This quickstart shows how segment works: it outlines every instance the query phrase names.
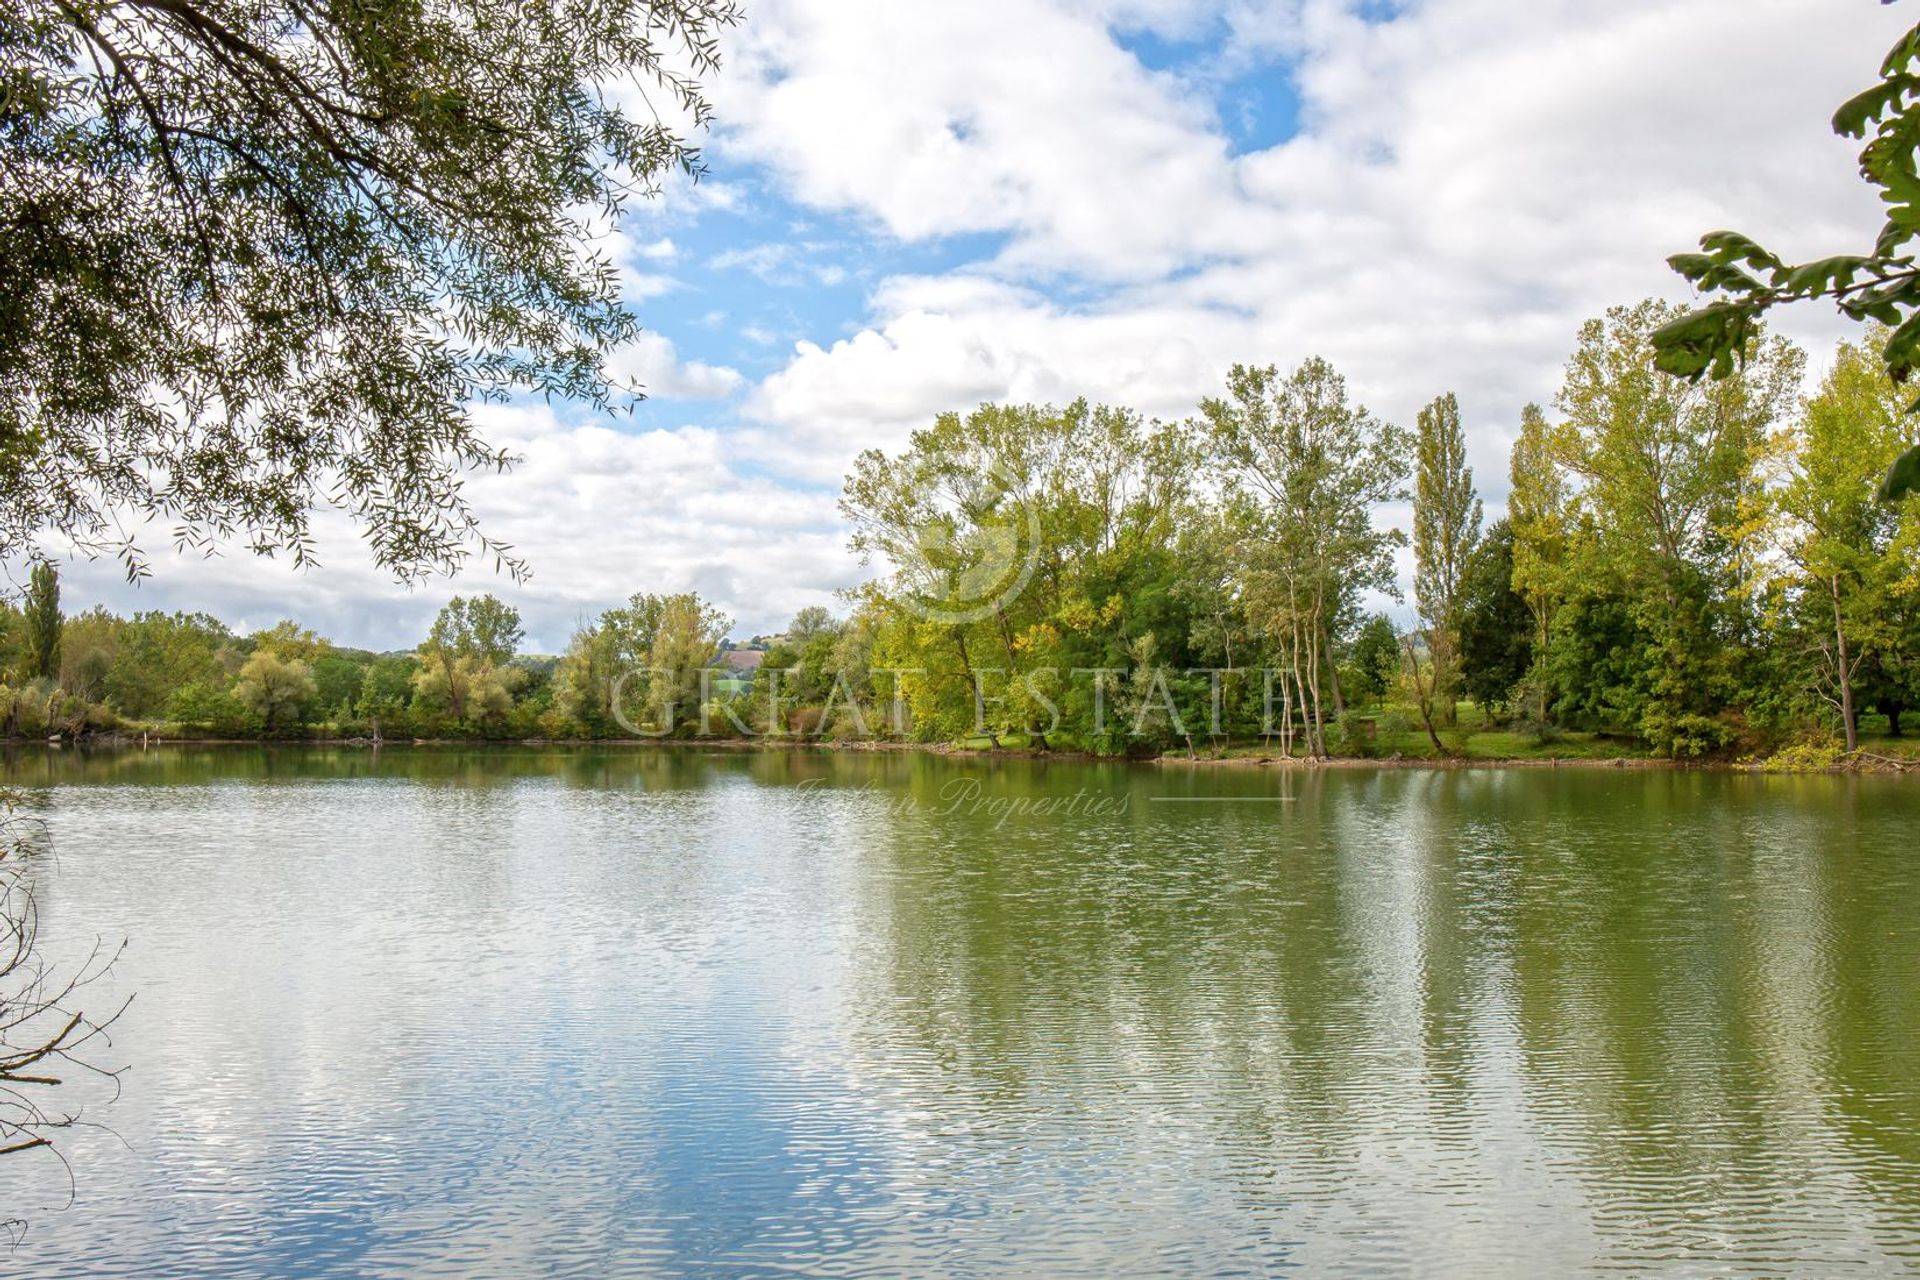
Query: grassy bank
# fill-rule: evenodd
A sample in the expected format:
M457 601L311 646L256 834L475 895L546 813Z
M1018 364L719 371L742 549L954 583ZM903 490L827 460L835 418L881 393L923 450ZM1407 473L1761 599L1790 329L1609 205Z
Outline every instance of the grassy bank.
M1137 758L1171 764L1263 766L1289 764L1348 767L1374 765L1453 767L1472 765L1724 768L1793 772L1920 770L1920 736L1891 737L1883 718L1863 717L1859 751L1849 755L1837 740L1814 739L1769 750L1751 750L1676 761L1650 753L1639 743L1621 736L1565 731L1527 732L1487 720L1477 709L1463 704L1454 727L1438 729L1439 750L1422 727L1409 728L1388 717L1356 717L1352 732L1325 759L1309 760L1297 735L1291 757L1282 753L1279 739L1194 739L1190 747L1175 746ZM920 751L943 754L1091 758L1095 755L1059 738L1047 742L1018 735L978 736L947 742L926 742L889 738L850 739L793 733L777 736L618 738L525 736L503 733L385 737L377 745L560 745L622 747L660 746L728 750ZM225 736L176 723L127 724L83 739L90 745L131 747L175 745L286 745L375 746L374 739L322 723L271 735Z

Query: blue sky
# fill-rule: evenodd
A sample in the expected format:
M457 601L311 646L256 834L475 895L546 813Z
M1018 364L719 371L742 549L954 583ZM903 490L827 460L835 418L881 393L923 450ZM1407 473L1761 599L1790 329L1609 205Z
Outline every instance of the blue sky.
M1795 254L1843 251L1871 236L1878 212L1826 118L1867 79L1910 14L1861 0L1079 0L983 0L961 7L878 0L757 0L726 52L706 181L633 208L608 245L622 263L647 335L614 360L656 394L617 421L537 404L484 409L481 421L524 459L513 475L469 486L486 526L530 557L534 579L517 587L483 567L410 591L382 579L342 520L320 520L323 567L303 573L232 550L212 561L157 556L153 580L129 589L112 563L68 565L68 607L206 608L245 630L290 617L343 641L380 648L411 647L448 594L491 590L522 608L532 649L558 651L575 623L637 591L697 589L729 611L741 635L766 630L862 578L833 505L839 478L860 448L893 448L937 413L990 399L1118 401L1165 418L1189 414L1235 361L1290 365L1317 353L1333 360L1371 409L1402 422L1443 390L1460 395L1479 487L1499 510L1507 450L1525 402L1550 404L1579 323L1614 303L1685 294L1662 260L1714 226L1734 225ZM1821 361L1839 327L1815 313L1786 326Z

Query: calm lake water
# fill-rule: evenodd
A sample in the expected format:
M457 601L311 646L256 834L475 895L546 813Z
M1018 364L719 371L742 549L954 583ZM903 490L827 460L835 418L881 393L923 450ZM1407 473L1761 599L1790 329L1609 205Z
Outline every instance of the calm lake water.
M107 1057L128 1066L121 1098L63 1141L73 1173L34 1155L0 1160L0 1212L30 1223L0 1272L33 1276L986 1275L1236 1274L1884 1273L1920 1267L1920 785L1879 778L1778 778L1634 771L1262 771L850 756L512 750L230 751L16 756L3 772L51 832L33 867L50 956L76 958L99 936L129 947L91 1007L134 995Z

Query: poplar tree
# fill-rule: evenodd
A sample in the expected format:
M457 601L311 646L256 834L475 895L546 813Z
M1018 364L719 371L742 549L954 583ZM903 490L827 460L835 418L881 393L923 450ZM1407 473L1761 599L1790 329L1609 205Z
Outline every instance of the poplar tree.
M1417 422L1417 457L1413 520L1416 607L1427 628L1433 692L1444 724L1455 723L1458 688L1459 600L1461 581L1481 535L1482 506L1474 491L1471 469L1466 466L1464 437L1456 395L1447 392L1420 412Z
M48 561L36 561L32 568L23 606L26 635L26 674L29 679L53 679L59 674L62 621L57 569Z
M1567 594L1568 515L1569 489L1554 459L1551 428L1538 404L1528 404L1523 411L1520 431L1510 453L1508 519L1512 532L1512 586L1528 606L1534 625L1534 669L1532 679L1536 719L1547 720L1547 682L1542 668L1553 636L1555 619Z

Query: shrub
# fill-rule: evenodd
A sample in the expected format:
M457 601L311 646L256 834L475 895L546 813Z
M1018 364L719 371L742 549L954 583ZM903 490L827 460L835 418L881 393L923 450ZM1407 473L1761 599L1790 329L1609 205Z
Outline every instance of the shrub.
M1842 766L1848 757L1843 743L1835 738L1802 742L1784 748L1762 762L1760 767L1768 773L1805 773L1830 772Z
M1349 710L1339 716L1335 721L1331 744L1334 754L1359 758L1365 758L1374 754L1373 725Z

